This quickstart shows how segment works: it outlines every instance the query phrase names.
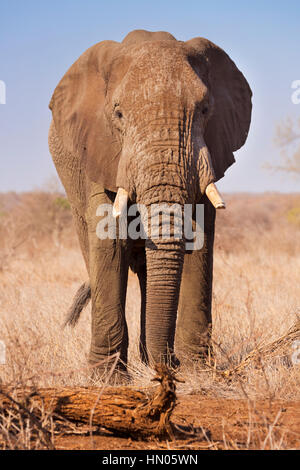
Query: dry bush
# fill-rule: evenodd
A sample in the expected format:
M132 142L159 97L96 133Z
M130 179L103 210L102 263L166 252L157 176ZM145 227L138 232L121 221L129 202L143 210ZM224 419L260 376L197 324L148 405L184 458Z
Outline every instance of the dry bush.
M31 257L39 256L41 251L50 250L54 250L63 244L72 245L77 246L77 241L75 237L70 205L64 195L60 193L49 193L41 191L21 194L9 193L0 195L0 242L1 246L0 261L0 270L4 269L6 264L14 258L23 257L27 255Z
M215 246L217 250L217 254L233 254L242 252L263 250L266 260L271 254L287 253L293 255L299 253L300 244L299 231L298 210L300 210L300 195L295 194L283 195L275 193L266 193L262 195L248 194L243 194L227 195L226 199L228 204L228 210L217 212L216 235L216 241Z
M5 393L0 387L0 396L5 397L10 404L5 406L0 406L0 450L34 450L45 449L54 450L54 425L51 413L46 412L41 405L38 410L29 403L30 393L25 391L21 397L16 395L16 390L12 389L10 393Z

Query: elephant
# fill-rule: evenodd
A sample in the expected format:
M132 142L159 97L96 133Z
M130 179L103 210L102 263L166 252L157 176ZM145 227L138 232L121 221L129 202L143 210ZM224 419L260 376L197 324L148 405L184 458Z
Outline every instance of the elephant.
M216 209L225 205L215 185L235 161L233 153L245 144L249 130L252 108L252 91L242 72L222 49L207 39L199 37L183 42L167 32L152 32L144 30L131 31L121 42L106 40L96 44L86 50L64 75L54 90L49 106L52 116L49 132L49 147L56 169L69 201L89 280L82 285L77 293L66 322L75 325L84 306L91 298L91 342L88 360L92 368L105 359L109 361L118 356L117 370L125 372L127 367L128 335L125 308L129 268L137 274L141 295L140 322L140 358L147 364L165 363L177 368L185 357L203 361L211 350L213 257ZM184 236L176 239L173 233L168 239L141 238L136 240L120 237L101 239L97 236L97 208L102 204L111 204L119 216L122 197L128 205L141 204L148 210L155 204L193 205L193 219L195 208L201 204L204 211L203 246L196 250L187 250ZM174 230L176 216L171 221Z

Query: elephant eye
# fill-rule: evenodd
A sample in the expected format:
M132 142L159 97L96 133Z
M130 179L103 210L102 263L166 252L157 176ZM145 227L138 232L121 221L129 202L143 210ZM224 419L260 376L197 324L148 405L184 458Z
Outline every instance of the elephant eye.
M123 116L123 115L121 111L117 110L115 112L116 118L117 116L120 120Z

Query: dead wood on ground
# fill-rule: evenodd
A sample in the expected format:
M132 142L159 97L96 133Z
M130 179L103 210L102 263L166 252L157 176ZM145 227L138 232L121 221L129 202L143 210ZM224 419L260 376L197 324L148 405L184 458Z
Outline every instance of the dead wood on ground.
M88 424L91 428L97 426L104 428L118 435L141 439L166 437L172 435L172 426L170 420L171 415L176 403L176 388L175 384L177 380L172 372L165 365L156 365L156 375L152 381L158 381L160 385L154 392L151 390L139 391L127 386L98 388L94 387L46 388L15 390L11 391L5 386L0 387L0 409L8 411L12 403L12 395L14 406L19 403L20 413L27 409L31 409L31 414L38 418L41 408L54 417L63 418L75 423L81 423Z

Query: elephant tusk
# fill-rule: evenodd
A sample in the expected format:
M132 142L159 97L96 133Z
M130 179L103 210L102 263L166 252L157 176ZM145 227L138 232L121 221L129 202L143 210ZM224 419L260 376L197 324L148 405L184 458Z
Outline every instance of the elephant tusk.
M115 218L119 217L122 213L124 209L127 205L128 197L128 193L125 189L121 188L118 188L117 194L115 199L113 207L113 211L112 213Z
M208 198L213 205L216 209L225 209L226 207L226 205L224 201L215 184L213 183L211 183L206 187L206 191L205 191Z

